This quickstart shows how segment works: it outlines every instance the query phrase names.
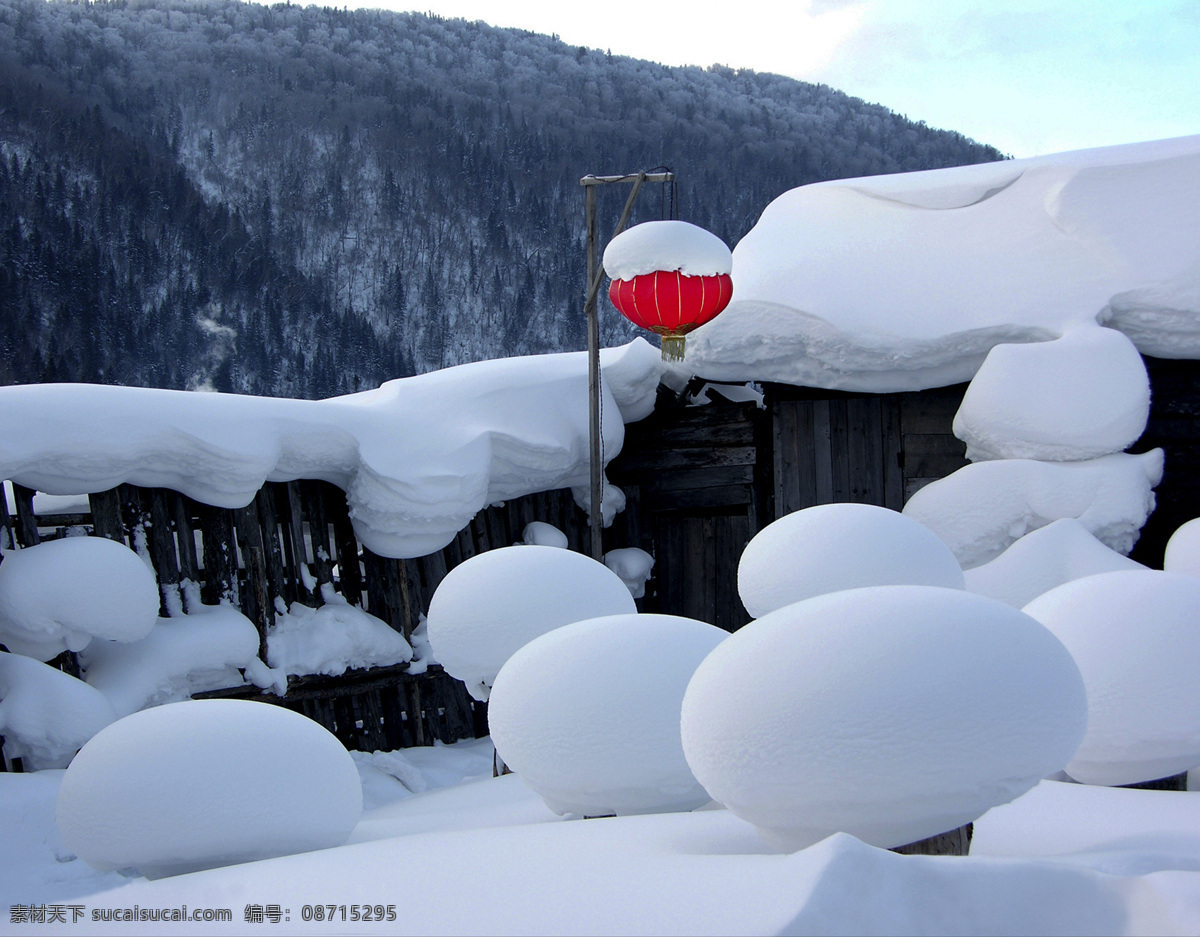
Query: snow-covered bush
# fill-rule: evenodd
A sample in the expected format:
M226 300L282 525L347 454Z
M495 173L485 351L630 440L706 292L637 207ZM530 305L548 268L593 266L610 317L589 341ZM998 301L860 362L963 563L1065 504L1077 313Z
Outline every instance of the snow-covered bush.
M963 573L952 553L938 537L915 521L895 511L873 505L853 503L818 505L788 514L765 527L746 546L737 569L738 591L749 614L757 618L788 604L820 594L873 585L913 584L963 588Z
M1162 480L1164 453L1160 448L1143 454L1119 453L1081 462L1058 463L1021 459L1006 459L973 463L918 490L906 503L903 513L928 527L949 546L965 570L992 560L1025 534L1060 518L1075 518L1100 541L1120 553L1128 554L1155 505L1154 487Z
M1172 535L1165 548L1163 567L1165 571L1195 574L1200 574L1200 517L1182 524Z
M535 637L572 622L609 615L637 612L634 601L622 580L605 566L579 553L547 546L525 545L495 549L472 557L452 569L434 591L428 611L428 634L434 656L449 674L464 682L475 699L486 700L497 673L512 654Z
M895 847L953 829L1018 796L1067 763L1083 735L1087 715L1083 683L1069 653L1047 629L1011 606L959 590L924 586L878 586L826 594L773 611L730 636L696 669L682 704L682 742L690 767L711 795L787 850L804 848L835 832L847 832L879 847Z
M967 444L967 458L973 461L1002 458L1071 461L1091 459L1122 451L1138 439L1144 430L1149 414L1150 386L1143 359L1129 338L1116 330L1092 326L1071 329L1054 341L995 345L968 387L953 423L954 434Z
M205 700L173 703L135 713L109 725L84 746L65 772L57 801L57 822L65 846L100 871L132 867L151 878L341 845L358 822L362 807L362 790L354 760L336 738L316 722L282 707L239 700Z
M65 767L77 751L94 735L118 717L108 699L102 693L80 680L32 658L10 653L0 653L0 736L4 737L5 753L10 757L23 757L25 767L31 770Z
M680 739L680 708L685 690L698 664L729 634L709 624L678 616L625 614L576 622L540 636L516 652L499 671L489 702L490 734L500 756L556 812L600 816L690 810L711 800L689 770Z
M620 577L630 591L631 595L636 599L644 596L646 582L650 577L656 559L647 552L636 547L614 549L604 554L604 564Z
M1076 519L1064 518L1032 531L1016 541L994 560L964 572L967 591L997 599L1020 609L1038 595L1066 582L1099 573L1128 569L1146 569L1143 565L1113 550L1098 540Z
M1200 577L1146 569L1104 573L1066 583L1034 599L1023 609L1054 633L1073 655L1083 676L1088 698L1088 727L1082 743L1066 770L1072 778L1090 784L1123 785L1166 777L1200 766Z
M103 537L69 537L6 553L0 567L0 641L12 651L47 661L65 650L80 651L94 637L131 642L145 636L158 620L159 594L154 573L131 549Z

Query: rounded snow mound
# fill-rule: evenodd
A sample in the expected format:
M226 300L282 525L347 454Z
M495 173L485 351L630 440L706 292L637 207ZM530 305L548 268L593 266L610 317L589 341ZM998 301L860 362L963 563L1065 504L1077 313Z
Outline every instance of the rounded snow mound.
M531 640L551 630L576 621L603 616L637 612L634 601L623 581L606 566L582 554L544 545L523 545L496 549L472 557L450 571L435 590L428 609L428 634L434 655L447 672L464 683L475 699L486 700L497 673L512 654Z
M999 556L986 564L964 571L967 591L999 600L1020 609L1037 596L1066 582L1105 572L1129 569L1147 569L1144 565L1113 550L1098 540L1078 520L1064 517L1032 531L1017 540Z
M117 718L114 708L103 693L84 682L38 660L13 653L0 653L0 735L4 740L5 754L12 758L21 757L27 770L66 767L79 748L98 732Z
M1143 434L1149 414L1150 386L1142 356L1129 338L1113 329L1092 326L1072 329L1054 341L1017 344L1000 344L993 347L969 385L953 423L954 435L967 444L967 458L974 461L1017 458L1050 461L1079 461L1123 451Z
M1192 574L1200 574L1200 517L1182 524L1169 539L1165 549L1163 567L1164 571Z
M1066 771L1073 779L1090 784L1124 785L1167 777L1200 765L1200 578L1148 569L1103 573L1066 583L1034 599L1023 609L1054 633L1074 656L1086 684L1089 708L1087 734Z
M570 546L566 534L556 527L548 523L540 521L532 521L524 527L522 535L522 542L527 545L542 545L566 549Z
M152 878L336 846L345 841L361 816L362 790L354 761L339 741L319 724L282 706L238 700L190 700L140 711L108 725L84 746L64 774L57 801L57 822L65 846L99 871L133 867Z
M102 537L69 537L6 553L0 568L0 641L16 652L48 660L65 650L80 651L95 637L127 642L145 637L158 621L159 594L155 575L136 553L121 544Z
M711 800L689 769L680 738L680 709L685 690L698 664L729 635L713 625L678 616L625 614L577 622L544 634L517 651L498 673L489 704L490 733L499 755L556 813L576 813L590 816L635 814L691 810Z
M837 832L847 832L870 844L888 849L953 829L1022 794L1067 763L1084 733L1087 705L1080 673L1062 644L1036 621L1007 605L959 590L924 586L877 586L822 595L775 611L732 634L697 668L683 700L681 733L688 764L712 797L760 829L767 839L794 852Z
M1057 463L1023 459L1001 459L970 464L917 490L904 506L904 514L934 531L951 549L964 569L971 569L992 560L1029 532L1061 518L1075 518L1097 539L1119 553L1128 554L1155 505L1154 487L1162 481L1164 453L1161 448L1140 454L1118 453L1087 461Z
M603 269L611 279L627 280L656 271L678 271L687 276L709 276L732 273L732 253L723 241L711 232L690 223L674 220L643 222L626 230L613 239L605 249L602 260Z
M644 597L646 583L650 577L655 561L654 557L647 552L636 547L614 549L604 554L604 564L621 578L635 599Z
M830 592L875 585L927 585L963 589L964 581L961 567L946 544L922 524L898 512L872 505L852 503L818 505L788 514L765 527L745 547L738 566L738 592L747 611L756 618L797 601Z

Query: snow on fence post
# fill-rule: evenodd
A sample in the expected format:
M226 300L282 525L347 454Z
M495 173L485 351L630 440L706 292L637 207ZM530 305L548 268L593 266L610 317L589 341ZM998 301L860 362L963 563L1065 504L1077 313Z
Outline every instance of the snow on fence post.
M328 494L328 508L333 530L334 545L338 563L340 592L350 605L361 605L364 587L363 574L359 556L359 546L349 514L349 507L344 493L333 485L326 483L325 488Z
M170 510L174 519L178 552L179 568L181 580L186 580L198 586L201 580L199 563L196 550L195 529L193 522L195 512L191 502L184 495L167 489L167 494ZM188 607L187 596L185 592L184 610L189 612L194 610Z
M321 585L332 584L333 550L329 536L328 519L325 508L324 490L318 481L305 479L299 482L303 511L307 516L313 556L313 570L316 580L316 588L313 593L317 608L325 603L321 595Z

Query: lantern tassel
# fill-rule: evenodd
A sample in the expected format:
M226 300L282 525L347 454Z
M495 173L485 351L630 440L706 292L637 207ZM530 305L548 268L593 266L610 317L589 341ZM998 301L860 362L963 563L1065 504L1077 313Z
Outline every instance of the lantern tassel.
M661 353L663 361L683 361L685 353L685 335L663 335L661 341Z

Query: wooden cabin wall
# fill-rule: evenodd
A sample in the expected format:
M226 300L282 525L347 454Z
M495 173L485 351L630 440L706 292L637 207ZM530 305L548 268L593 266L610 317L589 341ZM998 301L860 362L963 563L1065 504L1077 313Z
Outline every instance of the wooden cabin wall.
M849 393L769 384L767 389L772 417L774 519L813 505L846 501L875 504L898 510L921 487L966 465L965 445L953 436L951 426L966 387L962 385L920 392L882 395Z
M682 615L704 621L732 631L750 621L736 590L736 568L742 549L769 516L770 464L769 417L752 403L715 402L704 406L685 407L664 392L652 416L627 426L623 452L607 467L608 478L626 492L628 507L605 533L605 549L637 545L656 557L652 577L639 607L644 611Z
M626 427L626 445L607 470L611 481L625 490L630 506L606 534L606 547L639 545L657 558L642 610L686 615L732 631L750 621L735 588L737 564L746 543L765 525L790 512L819 504L848 501L877 504L898 510L917 489L966 465L965 446L950 431L966 385L908 394L874 395L766 385L763 408L716 399L707 405L686 407L665 393L651 417Z

